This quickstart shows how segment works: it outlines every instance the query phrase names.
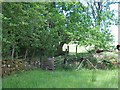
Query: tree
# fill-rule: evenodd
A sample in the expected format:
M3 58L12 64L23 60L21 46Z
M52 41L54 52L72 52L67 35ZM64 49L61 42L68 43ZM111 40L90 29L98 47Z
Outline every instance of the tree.
M47 55L50 50L50 47L53 51L53 46L55 49L55 46L54 46L57 41L55 37L56 37L55 29L49 27L51 16L52 18L51 14L53 14L47 9L49 8L51 4L49 3L3 3L3 16L4 14L3 21L3 30L4 28L3 35L3 52L5 53L9 53L9 57L11 53L12 58L12 60L15 54L14 52L20 53L19 54L19 56L22 55L22 54L24 50L25 57L26 59L26 53L27 55L29 51L30 56L34 56L38 50L39 48L39 52L41 49L41 53L43 56L43 53ZM12 54L11 52L12 50ZM5 55L4 53L3 55ZM12 48L14 49L11 49Z
M107 49L105 48L110 48L111 44L112 42L113 44L113 36L112 36L110 31L109 28L112 23L113 23L114 19L113 17L114 15L113 10L111 13L110 9L109 2L106 1L108 0L104 0L104 2L96 2L95 0L90 2L87 2L87 3L89 7L89 12L87 13L93 12L89 15L93 16L91 17L92 19L92 23L93 21L92 27L94 31L93 33L94 35L93 40L94 40L93 44L94 42L95 47L100 48ZM97 40L95 42L95 38L99 40Z
M73 43L77 43L80 45L93 45L96 47L102 48L107 46L109 41L112 41L112 37L111 33L107 30L109 20L113 15L108 11L106 9L101 11L101 7L99 11L96 11L99 9L95 9L94 11L97 16L96 16L94 20L94 16L91 12L91 8L90 3L88 6L84 6L81 2L70 2L72 3L64 2L52 2L46 3L48 2L42 3L27 3L25 2L13 3L7 2L9 3L4 3L2 4L3 10L2 9L3 19L3 55L4 57L9 56L13 59L14 57L18 57L22 56L22 58L32 57L37 56L43 56L45 55L49 57L55 56L56 52L58 55L62 53L62 48L65 43L69 43L72 41ZM105 22L105 21L107 22L103 24L103 29L100 29L101 22ZM103 15L100 14L102 13Z
M80 45L90 46L92 45L98 48L110 48L107 46L110 46L110 40L112 43L113 39L113 36L111 34L109 29L108 29L110 22L112 19L114 15L113 12L111 12L107 9L108 7L102 5L105 5L109 2L103 2L105 3L99 2L87 2L88 4L88 6L84 6L81 2L73 2L71 3L59 3L58 5L60 12L61 13L65 14L66 18L65 27L67 28L62 31L62 32L66 33L65 37L62 36L61 34L62 38L67 38L66 40L69 44L70 41L74 41L74 43L76 42ZM92 14L91 12L92 10ZM65 39L61 39L63 40ZM65 41L64 43L66 43ZM65 32L66 31L68 32Z

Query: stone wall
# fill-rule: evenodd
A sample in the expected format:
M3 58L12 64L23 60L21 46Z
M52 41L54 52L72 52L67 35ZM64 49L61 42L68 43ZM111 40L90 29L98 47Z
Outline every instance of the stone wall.
M24 71L25 69L25 61L21 60L2 60L2 76L9 75L12 73L14 73L18 71Z
M38 60L25 60L21 59L15 60L2 60L2 68L1 66L2 70L2 75L1 73L2 77L8 75L9 75L13 73L22 72L28 70L36 69L37 68L41 68L47 70L54 70L55 69L54 66L54 60L51 59L53 58L47 58L49 59L44 60L46 59Z

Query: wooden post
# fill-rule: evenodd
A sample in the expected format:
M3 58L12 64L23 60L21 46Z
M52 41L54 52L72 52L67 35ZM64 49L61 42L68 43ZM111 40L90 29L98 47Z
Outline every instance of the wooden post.
M69 55L69 46L67 46L67 52Z
M76 57L77 55L77 49L78 45L76 45Z
M66 48L65 53L64 62L63 62L66 66L67 62L67 50Z
M67 52L67 48L65 51L65 57L67 57L68 53Z

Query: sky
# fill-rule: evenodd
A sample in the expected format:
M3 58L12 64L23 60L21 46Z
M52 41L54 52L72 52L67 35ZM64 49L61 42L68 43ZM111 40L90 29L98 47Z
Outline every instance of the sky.
M114 39L116 42L117 44L118 40L118 26L116 25L112 25L110 29L111 29L111 33L114 35ZM112 4L110 7L111 10L118 10L118 4L116 3L117 4ZM116 17L118 17L118 13L116 11L115 16Z
M110 29L112 34L114 37L115 45L117 45L118 41L118 26L116 25L111 25ZM114 4L111 4L110 7L111 12L113 10L119 11L118 10L118 3ZM85 1L83 0L81 0L84 5L87 5ZM118 17L118 12L115 12L115 17ZM98 0L97 0L95 1L100 1ZM114 0L115 1L117 0ZM111 0L111 1L112 1L112 0Z

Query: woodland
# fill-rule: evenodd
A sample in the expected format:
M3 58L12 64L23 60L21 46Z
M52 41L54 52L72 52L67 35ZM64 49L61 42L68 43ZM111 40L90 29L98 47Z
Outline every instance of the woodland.
M3 88L86 88L84 87L93 88L97 87L110 88L117 88L118 81L117 70L120 64L117 57L118 51L114 45L114 38L112 34L110 29L111 25L114 25L118 23L115 17L115 11L110 9L110 5L117 3L115 2L108 2L108 0L104 0L103 2L98 2L94 1L86 1L86 5L82 1L76 2L2 2L2 12L0 16L2 19L2 36L1 34L2 42L2 68ZM76 52L69 52L70 48L69 46L70 42L72 44L76 44ZM81 47L82 46L87 50L79 53L77 48ZM63 52L63 47L66 43L67 45L66 49Z

